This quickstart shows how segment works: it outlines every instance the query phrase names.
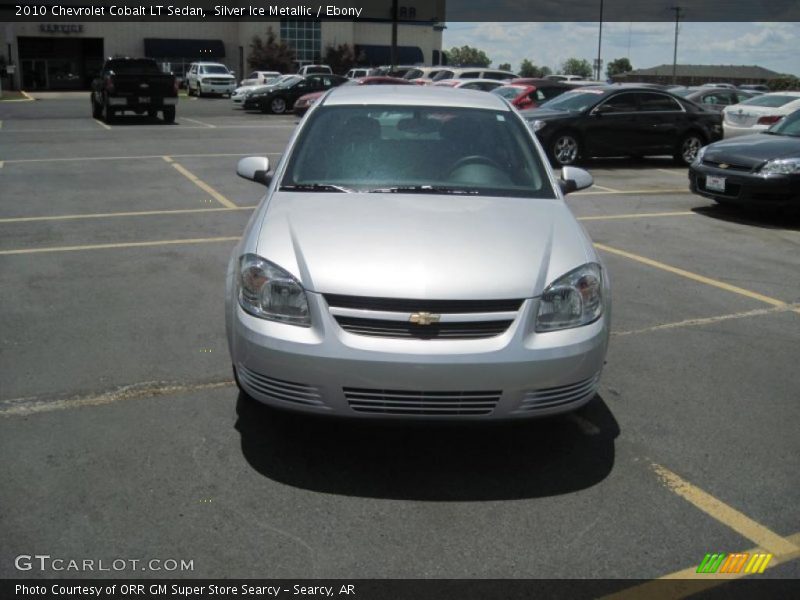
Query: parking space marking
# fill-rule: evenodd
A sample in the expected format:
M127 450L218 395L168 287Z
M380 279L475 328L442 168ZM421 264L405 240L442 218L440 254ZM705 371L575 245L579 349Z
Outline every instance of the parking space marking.
M800 304L788 304L784 306L779 306L772 308L760 309L704 318L690 319L677 322L663 324L635 330L619 331L612 331L611 336L621 336L646 333L677 328L705 325L730 320L746 318L796 310L800 309Z
M688 216L694 216L698 213L691 211L676 211L672 212L646 213L631 213L615 215L604 215L580 217L576 217L578 221L598 221L624 219L647 218L667 217Z
M751 519L737 510L690 483L668 469L658 464L651 464L653 469L668 489L680 496L708 515L770 552L777 555L785 555L800 551L800 547Z
M184 245L238 241L242 236L237 236L233 237L193 238L184 239L118 243L99 244L72 246L30 248L7 250L0 250L0 255L13 255L47 253L65 252L91 250L114 249L145 247L152 247L172 245Z
M0 218L0 224L7 223L33 222L44 221L56 221L90 219L128 217L135 217L163 215L225 212L247 210L252 210L257 207L253 205L245 206L205 208L187 209L173 209L142 211L116 212L110 213L96 213L65 215L30 217L22 217ZM2 164L0 161L0 168Z
M0 129L2 129L3 124L3 120L0 120Z
M656 168L655 170L672 175L677 176L686 177L687 175L687 171L682 169L670 170L666 169Z
M0 168L1 170L4 166L4 161L0 161Z
M112 128L108 125L105 123L104 123L98 119L93 119L96 123L102 127L107 130L111 130Z
M676 600L689 597L698 593L724 584L729 581L743 578L753 574L743 571L736 573L729 573L703 574L697 573L697 566L687 568L665 575L651 581L602 597L601 600L639 600L643 598L655 600ZM800 549L783 555L775 555L772 560L768 563L767 568L771 568L800 558ZM800 532L787 536L786 540L800 548ZM767 550L760 547L755 547L742 552L752 555Z
M84 396L76 396L68 398L44 398L34 397L20 398L0 401L0 417L26 416L38 413L89 406L97 406L125 400L173 395L181 393L190 393L233 386L235 381L229 380L219 381L195 384L154 382L147 382L124 386L109 392Z
M182 117L181 120L190 122L198 124L204 126L208 128L216 128L217 126L212 124L206 123L202 121L186 117Z
M604 244L595 243L594 246L599 249L609 253L618 255L652 267L666 271L698 282L775 306L780 307L787 307L788 303L774 298L698 274L663 263L635 254L608 246ZM800 308L795 310L800 313Z
M682 193L689 194L688 185L687 188L648 189L633 190L609 191L587 191L577 192L570 194L570 197L576 196L599 195L623 195L640 194L644 195L651 194L671 194Z
M55 162L92 161L115 160L133 160L156 159L163 159L163 155L140 155L138 156L113 156L79 157L48 158L36 159L13 159L5 160L6 163L12 164L38 163ZM267 156L280 156L283 154L278 152L268 153L257 153L220 153L198 154L171 154L171 158L200 158L223 157L252 156L252 155Z
M596 184L593 184L592 188L593 187L597 188L604 191L616 193L620 192L622 190L619 190Z
M187 169L178 163L174 162L170 156L163 156L162 158L167 162L171 164L177 171L183 175L198 187L207 193L225 207L232 208L236 208L236 205L216 190L201 180Z

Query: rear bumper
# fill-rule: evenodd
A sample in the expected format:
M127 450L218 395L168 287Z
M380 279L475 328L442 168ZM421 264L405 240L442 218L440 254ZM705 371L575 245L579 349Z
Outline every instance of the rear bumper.
M166 106L176 106L178 102L178 97L163 97L165 98L155 97L137 96L135 97L108 97L109 106L117 108L142 109L157 109ZM141 101L145 98L147 98L146 102Z
M724 120L723 125L723 137L726 139L746 135L756 134L769 128L769 125L765 125L739 126L731 124Z

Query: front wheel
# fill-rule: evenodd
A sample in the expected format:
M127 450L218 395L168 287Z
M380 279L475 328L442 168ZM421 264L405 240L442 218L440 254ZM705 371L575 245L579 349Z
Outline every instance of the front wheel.
M689 166L695 159L699 150L705 143L703 139L699 134L693 133L689 133L681 138L674 155L674 160L679 164L683 166Z
M174 123L176 114L176 109L173 105L172 107L167 107L163 109L163 118L165 123Z
M92 113L92 117L95 119L100 119L102 116L102 108L95 100L93 94L90 98Z
M276 97L271 100L270 105L270 110L275 114L282 114L286 112L287 106L286 100L280 97Z
M550 144L549 151L551 159L560 167L565 166L574 165L580 157L581 151L580 143L576 135L569 133L558 133L553 139Z
M103 103L101 109L102 120L108 124L112 123L114 118L114 110L110 107L107 97Z

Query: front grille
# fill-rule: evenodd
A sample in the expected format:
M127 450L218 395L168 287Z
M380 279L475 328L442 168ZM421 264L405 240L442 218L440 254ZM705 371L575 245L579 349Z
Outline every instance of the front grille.
M216 85L228 85L233 82L229 81L231 80L223 79L208 79L208 78L203 80L203 83L207 84Z
M324 406L318 389L314 386L277 379L257 373L239 365L237 372L240 381L244 386L272 399L310 406Z
M595 394L596 388L600 376L599 374L591 378L573 384L529 391L524 396L519 407L516 412L526 412L552 408L579 401Z
M722 162L717 162L705 159L702 162L704 165L716 168L719 168L719 165L724 164L728 165L724 170L739 171L750 172L753 168L752 166L738 165Z
M522 304L523 299L485 300L421 300L352 296L325 294L324 298L330 307L395 312L406 312L457 313L502 312L517 311Z
M346 332L366 336L417 339L479 339L497 336L506 331L513 321L509 320L495 321L457 322L440 323L422 326L403 321L381 320L336 316L336 321Z
M344 388L344 393L350 407L354 412L402 415L433 415L456 416L488 415L494 410L502 393L501 391L431 391L385 390L357 388Z

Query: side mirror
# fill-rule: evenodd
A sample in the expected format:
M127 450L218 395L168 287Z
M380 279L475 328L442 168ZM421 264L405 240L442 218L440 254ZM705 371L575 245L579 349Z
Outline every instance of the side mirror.
M566 194L591 187L593 184L593 178L589 172L576 167L566 166L562 168L559 183L563 194Z
M241 159L238 163L236 171L238 176L248 180L260 183L266 186L271 182L272 175L268 173L269 169L269 158L254 156Z

